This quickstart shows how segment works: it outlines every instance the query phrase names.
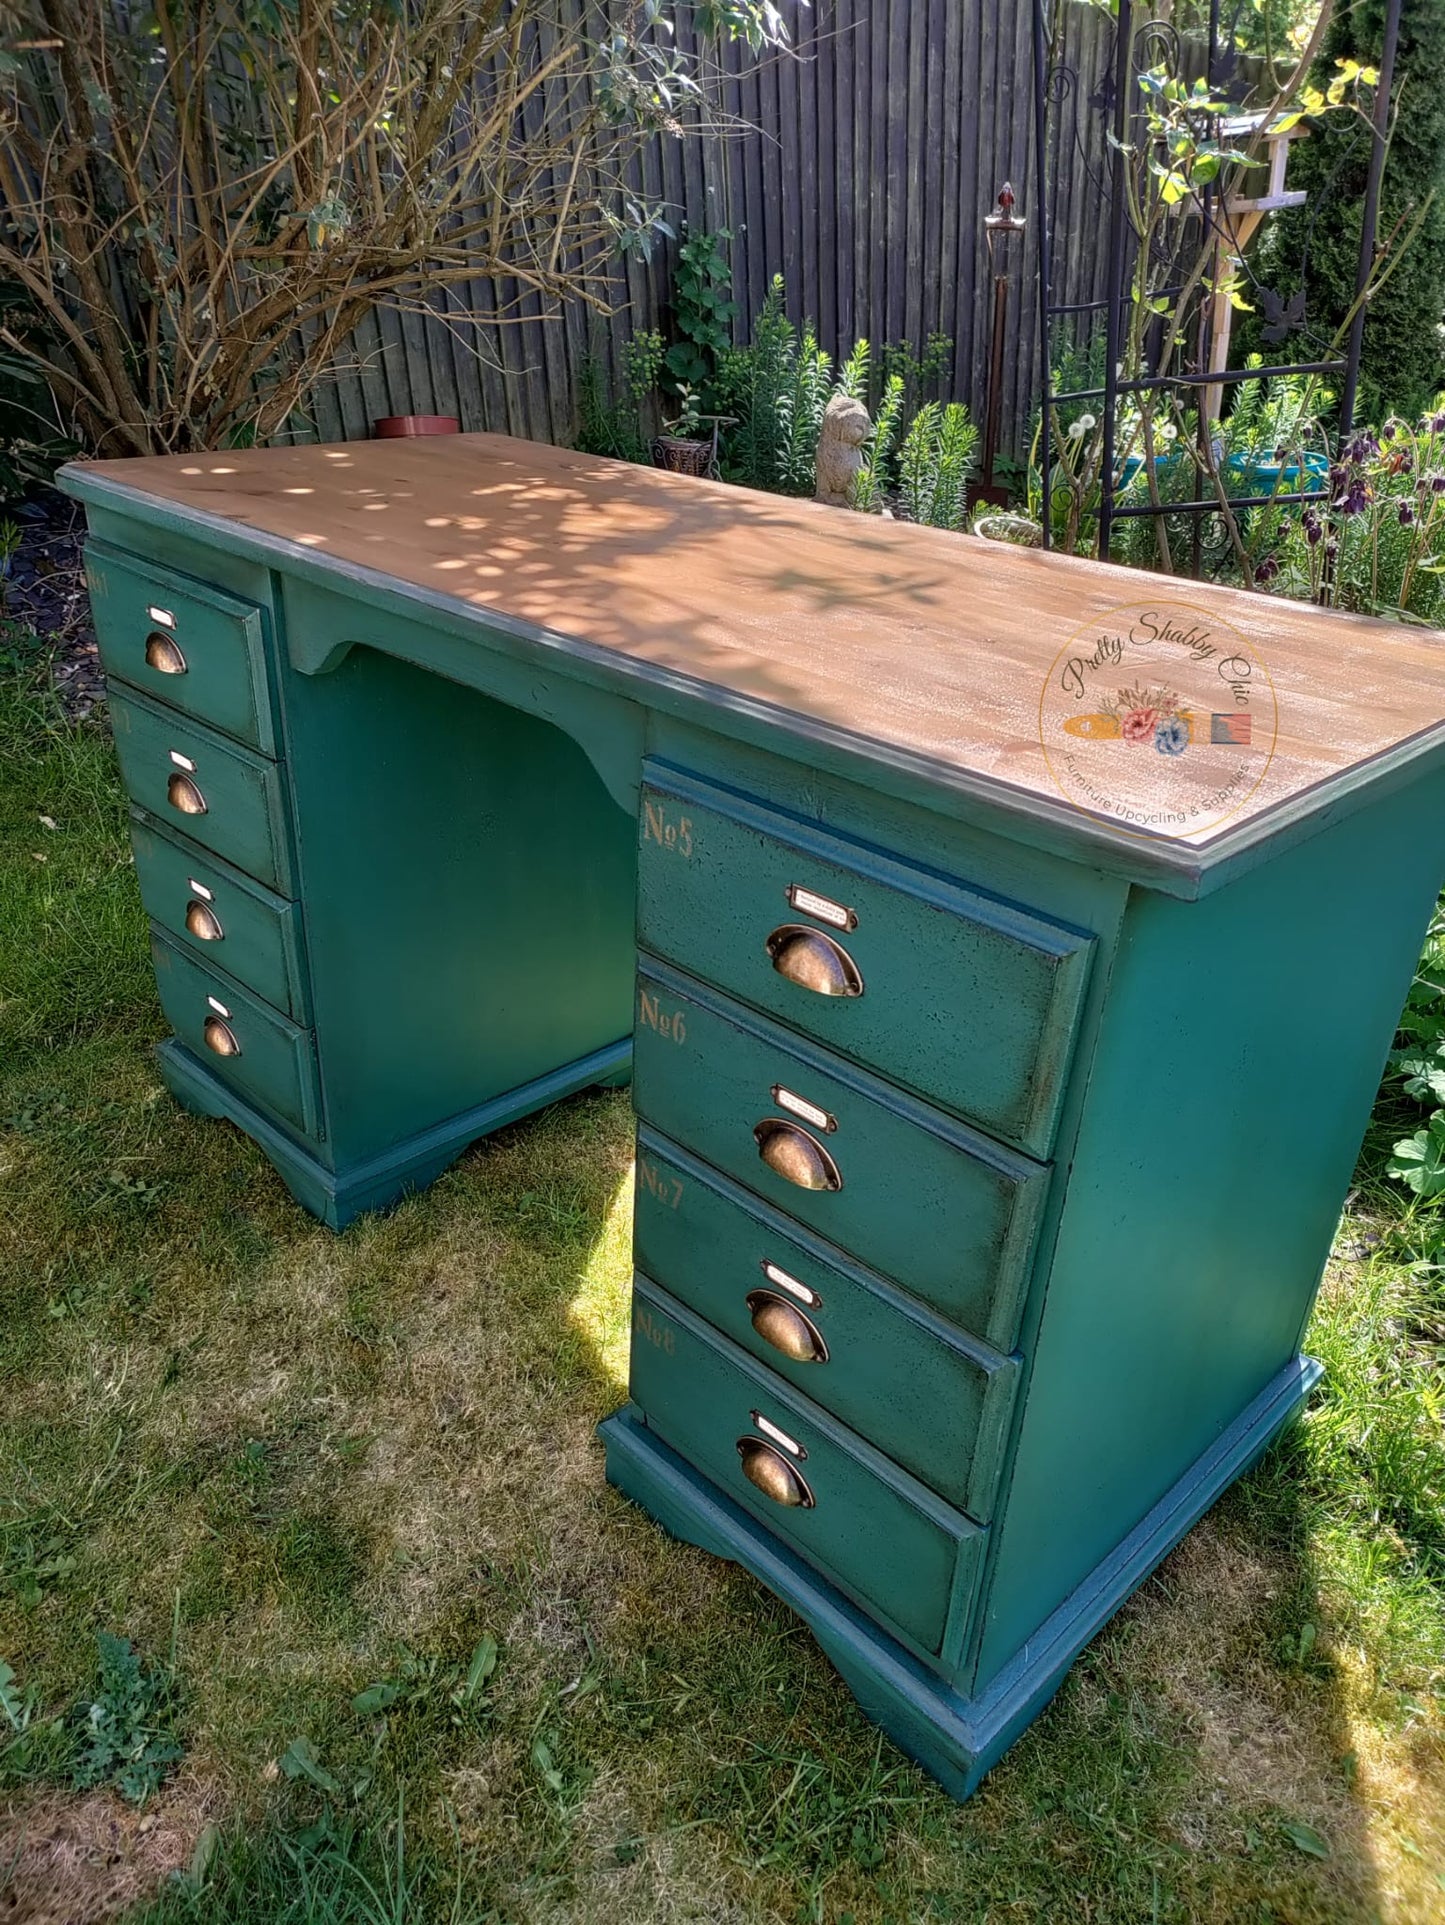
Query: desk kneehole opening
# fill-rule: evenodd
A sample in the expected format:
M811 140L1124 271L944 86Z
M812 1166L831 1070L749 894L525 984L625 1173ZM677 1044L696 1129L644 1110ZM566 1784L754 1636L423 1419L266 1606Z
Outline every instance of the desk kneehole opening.
M242 1055L240 1042L230 1024L216 1015L207 1015L203 1025L203 1039L207 1047L218 1056L230 1058Z
M783 924L774 929L766 939L765 948L775 971L786 980L811 992L830 997L857 998L865 992L860 970L847 951L831 936L802 924Z
M830 1358L827 1343L813 1321L777 1292L755 1288L747 1296L746 1303L754 1330L764 1341L794 1362L826 1364Z
M816 1501L812 1490L805 1478L776 1446L756 1436L744 1435L735 1441L744 1476L765 1496L782 1506L809 1509L815 1508Z
M758 1122L753 1131L761 1159L775 1174L803 1189L837 1192L843 1187L843 1180L835 1160L816 1138L798 1125L781 1118L773 1117Z
M159 673L173 676L187 674L188 666L184 653L174 638L157 630L152 630L147 636L144 648L144 658L147 666Z

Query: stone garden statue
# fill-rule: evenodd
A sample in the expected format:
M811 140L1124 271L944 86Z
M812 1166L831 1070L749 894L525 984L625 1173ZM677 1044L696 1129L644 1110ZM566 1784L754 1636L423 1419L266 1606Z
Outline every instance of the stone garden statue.
M816 480L815 499L829 506L853 507L857 481L865 461L863 447L872 431L872 422L862 402L839 393L829 400L822 419L816 453Z

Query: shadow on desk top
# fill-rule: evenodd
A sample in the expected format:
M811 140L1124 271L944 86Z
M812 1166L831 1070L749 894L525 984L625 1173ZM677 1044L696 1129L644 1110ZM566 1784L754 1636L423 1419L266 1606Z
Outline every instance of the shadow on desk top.
M1011 547L486 434L79 463L63 471L63 486L113 507L143 508L139 495L262 537L268 561L285 568L277 540L312 559L368 570L607 652L645 683L649 668L688 678L1056 805L1062 800L1124 831L1201 849L1364 765L1445 747L1445 637L1298 603Z

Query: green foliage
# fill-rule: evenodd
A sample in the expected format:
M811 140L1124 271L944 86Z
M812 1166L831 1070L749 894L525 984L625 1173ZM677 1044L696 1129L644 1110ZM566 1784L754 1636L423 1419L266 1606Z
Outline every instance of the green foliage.
M53 343L49 342L22 287L13 281L0 283L0 325L23 344L19 349L0 345L0 505L19 498L34 484L48 482L59 464L82 451L79 443L64 433L59 423L56 404L32 356L42 356Z
M754 326L752 344L725 352L717 376L719 411L736 418L725 444L724 475L741 484L791 496L813 493L816 450L822 416L831 393L831 359L819 345L811 323L800 332L785 314L783 278L775 275Z
M868 512L882 507L889 482L893 453L904 415L904 377L896 372L887 381L874 416L873 432L863 451L865 459L854 490L854 505L859 511Z
M680 247L674 283L673 310L679 338L666 352L663 362L677 390L702 387L714 380L720 360L732 344L731 324L738 307L729 297L732 274L722 247L733 238L726 229L716 234L688 234Z
M902 380L903 406L910 414L926 400L939 398L939 390L950 369L954 346L953 337L940 332L932 332L919 355L907 341L885 343L880 352L878 363L879 392L877 396L867 393L861 396L871 406L896 376Z
M77 1748L70 1777L77 1790L112 1784L128 1801L140 1804L153 1794L183 1753L174 1735L175 1706L173 1684L167 1672L145 1667L130 1642L103 1632L98 1635L99 1673L94 1688L72 1713Z
M645 414L663 364L664 346L660 332L642 329L628 340L623 349L624 375L628 401L614 399L601 356L594 347L582 356L576 371L577 426L574 444L580 451L645 464L650 458Z
M1410 990L1388 1066L1385 1089L1399 1100L1404 1114L1411 1108L1423 1113L1423 1127L1395 1142L1388 1166L1390 1174L1405 1183L1423 1199L1445 1196L1445 902L1442 898L1429 931L1421 963Z
M1445 306L1445 20L1441 0L1403 0L1395 93L1398 113L1383 177L1378 231L1381 241L1394 239L1385 263L1390 275L1371 297L1363 337L1358 420L1417 414L1442 385L1441 319ZM1344 321L1354 302L1370 137L1358 117L1345 113L1320 115L1291 155L1289 185L1309 195L1305 205L1270 217L1255 252L1255 274L1286 298L1302 288L1310 341L1322 346ZM1377 62L1383 45L1384 0L1358 0L1358 4L1336 7L1313 78L1317 90L1325 92L1340 73L1339 61ZM1253 321L1242 337L1254 346Z
M1445 397L1415 424L1392 418L1380 431L1362 430L1347 438L1328 474L1329 502L1279 520L1278 537L1263 566L1269 585L1278 592L1310 599L1321 598L1357 611L1396 618L1404 616L1436 626L1445 622L1445 403Z
M909 520L954 531L963 525L967 481L979 433L961 403L943 406L931 401L920 408L903 439L898 458L899 493L902 507Z
M637 410L612 401L601 359L589 352L578 363L575 388L578 420L574 444L582 452L640 463L647 461L647 451L640 429Z

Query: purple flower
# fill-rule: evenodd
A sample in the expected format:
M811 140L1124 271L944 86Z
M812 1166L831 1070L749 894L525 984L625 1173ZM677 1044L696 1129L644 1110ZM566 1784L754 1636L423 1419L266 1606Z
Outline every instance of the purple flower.
M1428 479L1429 489L1435 494L1445 494L1445 474L1438 471L1431 473Z
M1408 501L1402 501L1399 505L1398 517L1401 527L1411 527L1416 521L1416 514L1413 504Z
M1304 509L1301 518L1301 526L1309 545L1316 546L1323 536L1323 527L1318 514L1312 505Z
M1280 573L1280 562L1276 555L1270 554L1263 557L1255 566L1254 575L1256 585L1263 585L1273 580Z
M1433 433L1445 432L1445 412L1438 412L1422 424L1428 427L1429 431Z
M1326 559L1332 562L1337 558L1339 550L1339 544L1337 539L1333 537L1327 541L1325 548Z

